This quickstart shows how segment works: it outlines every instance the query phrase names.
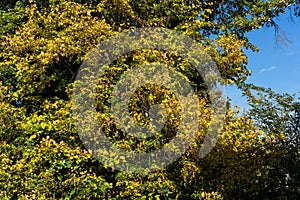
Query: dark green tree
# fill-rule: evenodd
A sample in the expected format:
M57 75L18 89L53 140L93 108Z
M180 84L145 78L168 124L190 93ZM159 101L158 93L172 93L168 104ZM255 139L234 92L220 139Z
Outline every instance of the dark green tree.
M278 192L278 195L283 194L289 199L296 199L300 197L299 178L300 171L299 164L300 153L299 144L299 102L296 102L294 96L287 94L277 94L270 89L259 88L258 96L250 102L251 107L249 117L254 120L256 125L269 137L273 140L272 145L268 146L268 154L264 159L265 165L270 167L270 177L276 180L272 185L273 189Z

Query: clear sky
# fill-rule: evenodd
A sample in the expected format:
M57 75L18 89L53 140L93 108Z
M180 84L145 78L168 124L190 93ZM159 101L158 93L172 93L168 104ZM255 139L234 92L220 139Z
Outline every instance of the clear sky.
M251 42L260 48L260 52L253 53L250 50L245 52L248 57L248 68L253 71L252 76L247 81L248 83L252 83L256 85L271 88L276 92L281 93L297 93L297 97L299 97L300 87L300 18L293 17L291 20L289 12L285 15L278 17L276 21L285 34L290 43L285 46L282 44L276 44L276 40L274 28L263 28L259 30L256 30L248 34ZM233 87L226 87L226 95L232 99L232 105L238 104L242 109L247 108L246 99L241 97L242 93Z

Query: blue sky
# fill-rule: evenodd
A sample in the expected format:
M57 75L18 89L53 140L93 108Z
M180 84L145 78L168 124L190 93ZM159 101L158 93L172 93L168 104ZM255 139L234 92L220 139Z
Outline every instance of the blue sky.
M270 88L279 93L297 93L297 97L299 97L300 87L300 18L293 17L293 21L288 13L277 18L276 21L290 42L285 47L282 43L279 47L276 43L275 33L274 28L267 28L265 27L259 30L256 30L248 34L251 42L260 48L260 52L256 52L246 51L246 55L248 56L248 68L252 70L252 76L247 81L248 83L252 83L259 86ZM248 107L245 98L241 97L241 92L233 87L226 87L226 95L232 99L232 105L238 104L243 109Z

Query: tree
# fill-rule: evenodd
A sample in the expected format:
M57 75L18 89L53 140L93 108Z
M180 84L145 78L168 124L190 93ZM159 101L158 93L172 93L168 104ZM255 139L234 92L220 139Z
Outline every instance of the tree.
M283 194L291 199L298 198L300 194L299 191L299 175L300 171L299 166L299 112L299 102L295 102L294 96L287 94L282 94L284 95L277 94L270 89L260 88L260 92L258 92L258 98L250 104L252 107L249 114L257 126L265 132L263 133L273 141L267 154L273 159L263 159L266 161L266 165L270 166L270 173L272 172L274 180L277 180L277 189L279 194Z
M153 0L149 1L141 0L102 0L85 2L81 1L51 0L47 1L23 1L14 7L15 1L2 1L1 29L0 76L0 107L1 113L0 120L1 156L0 167L0 198L48 198L55 193L57 197L103 199L107 198L118 199L126 198L141 199L211 199L258 198L262 195L270 199L281 192L283 186L275 185L277 178L270 182L267 175L269 168L263 162L267 159L263 155L273 149L273 139L265 129L267 136L261 137L252 121L244 117L237 117L232 109L229 109L220 141L212 153L205 159L199 159L197 154L208 123L205 116L200 123L203 128L198 134L199 140L176 162L164 169L153 173L134 174L121 172L102 164L89 154L80 140L73 123L70 98L75 77L78 69L88 52L99 43L109 37L130 28L158 26L180 31L202 44L216 63L226 84L242 84L251 73L247 68L247 58L242 47L258 50L247 40L246 33L264 26L273 25L273 19L297 2L291 0L281 1L191 1L173 0L163 1ZM108 95L120 74L130 67L150 62L160 62L165 63L184 73L197 90L205 90L201 77L193 71L188 63L176 55L151 49L128 53L111 65L108 75L99 80L103 89L97 93L99 119L108 121L106 110ZM143 120L137 121L142 123L148 120L144 113L139 112L138 104L145 103L148 107L161 99L149 100L149 88L155 91L158 97L162 94L171 94L167 89L150 86L136 92L135 97L140 95L142 100L133 100L132 113L136 112ZM105 124L104 128L110 136L126 148L136 147L140 151L152 146L149 142L138 142L121 134L113 138L118 132L116 127ZM178 122L174 118L173 125L165 133L167 139L174 134ZM209 103L200 101L203 112L210 113ZM156 145L163 145L157 139Z

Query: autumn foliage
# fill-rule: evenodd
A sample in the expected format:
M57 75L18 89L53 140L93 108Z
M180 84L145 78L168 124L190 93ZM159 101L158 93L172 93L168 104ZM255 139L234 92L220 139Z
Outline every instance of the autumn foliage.
M0 199L46 199L54 197L65 199L295 199L299 198L299 143L293 146L287 145L289 134L297 129L273 128L262 116L260 110L278 123L277 126L284 126L286 122L296 120L292 116L278 122L273 108L275 104L255 96L244 82L251 73L247 66L247 57L243 49L258 50L248 40L246 33L264 26L274 26L274 18L288 9L296 2L290 0L276 1L207 1L199 0L193 1L171 0L164 1L152 0L98 0L94 1L49 0L31 1L5 1L1 2L0 21L0 140ZM189 36L204 46L207 52L215 62L222 76L222 84L237 84L245 93L253 105L252 113L242 114L228 102L226 118L217 144L210 154L201 160L197 155L208 124L210 110L209 101L200 101L202 111L205 115L200 123L202 128L197 135L197 139L180 159L163 169L151 173L147 172L137 174L122 172L101 163L89 153L80 140L72 117L71 106L71 98L74 81L78 70L90 50L106 39L130 28L154 27L170 28ZM110 124L109 107L109 95L113 86L122 73L132 67L153 62L162 62L184 73L198 92L199 98L206 92L203 81L185 60L173 54L152 49L148 49L128 53L111 64L110 70L99 81L96 99L99 118L107 135L121 147L138 151L159 147L176 133L178 112L169 122L171 124L159 140L137 142L134 138L128 136ZM145 102L151 105L161 101L160 96L166 94L172 99L172 92L163 87L148 86L136 92L132 102L132 109L137 123L147 123L147 116L139 110L138 104ZM286 116L293 115L293 99L286 99L271 93L272 97L281 102L280 109L291 108ZM155 90L150 96L149 89ZM175 100L173 113L177 105ZM291 179L286 178L288 173Z

